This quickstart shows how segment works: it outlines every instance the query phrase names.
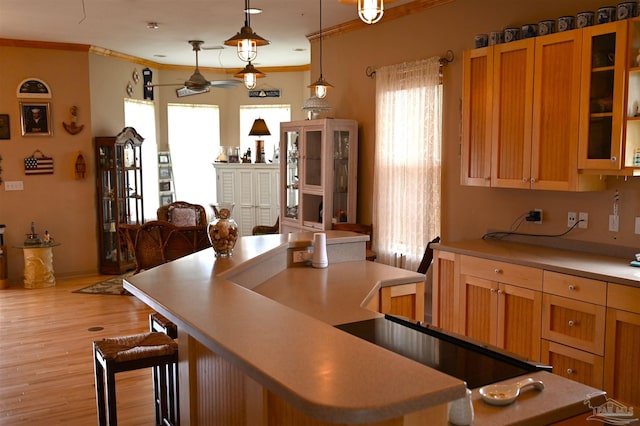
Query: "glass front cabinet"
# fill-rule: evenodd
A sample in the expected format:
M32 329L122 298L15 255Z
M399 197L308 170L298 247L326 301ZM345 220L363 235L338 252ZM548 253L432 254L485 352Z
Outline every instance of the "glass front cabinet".
M281 155L281 203L280 224L282 233L331 229L332 223L343 222L356 222L357 206L357 180L358 126L356 121L344 119L319 119L281 123L280 151Z
M121 274L135 267L134 253L128 249L124 234L119 231L119 224L143 224L143 213L141 148L143 139L133 128L127 127L117 137L95 137L95 144L96 155L99 239L100 271L104 274Z

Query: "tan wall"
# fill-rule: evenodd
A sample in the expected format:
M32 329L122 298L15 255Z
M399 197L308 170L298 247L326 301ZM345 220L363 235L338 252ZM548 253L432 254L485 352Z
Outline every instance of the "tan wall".
M640 214L640 184L637 177L629 180L608 178L608 191L593 193L575 193L463 187L459 184L460 166L459 151L462 66L462 50L473 48L473 38L476 33L486 33L513 25L518 26L585 10L594 10L611 2L587 0L544 0L532 2L505 0L455 0L451 3L395 20L384 20L372 26L362 25L362 29L325 38L323 44L323 75L335 88L326 96L334 108L335 116L357 119L360 123L359 194L359 222L371 223L375 113L375 80L365 76L366 66L376 67L445 54L450 48L455 54L455 59L444 71L443 176L443 197L442 236L450 241L480 237L489 229L507 230L520 214L534 208L541 208L544 212L543 225L535 225L526 223L519 229L523 232L553 234L566 231L567 211L589 212L589 230L574 230L567 238L633 247L640 246L640 237L634 234L634 217ZM612 212L614 189L620 189L620 233L608 232L608 215ZM318 43L312 41L312 81L318 76Z
M23 191L6 191L5 183L0 188L0 223L6 224L5 244L8 248L8 265L10 281L14 281L22 275L23 262L22 251L12 247L22 243L30 229L31 221L35 222L36 230L41 236L46 229L62 245L54 249L54 268L69 275L95 272L97 268L96 218L93 170L92 127L89 86L89 66L86 52L0 46L0 113L10 115L11 140L0 140L0 154L3 158L1 164L3 181L23 181ZM21 136L19 101L15 93L21 81L30 77L41 79L50 87L53 97L49 100L42 99L36 100L51 102L51 120L52 136L28 137ZM23 159L31 155L37 148L54 159L54 175L25 176ZM72 136L64 130L62 122L70 122L69 108L75 105L79 108L78 123L86 127L78 134ZM75 180L74 175L74 164L78 152L82 153L88 164L88 176L83 180Z

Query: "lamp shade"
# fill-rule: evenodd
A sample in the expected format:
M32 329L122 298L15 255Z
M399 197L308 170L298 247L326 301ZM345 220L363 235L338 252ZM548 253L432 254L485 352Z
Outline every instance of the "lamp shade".
M257 79L264 77L266 75L257 69L249 62L244 69L235 74L234 73L234 77L239 78L243 78L244 84L247 89L251 89L255 88L257 83Z
M252 136L266 136L271 135L271 134L264 120L265 119L259 118L254 121L254 122L250 131L249 135Z

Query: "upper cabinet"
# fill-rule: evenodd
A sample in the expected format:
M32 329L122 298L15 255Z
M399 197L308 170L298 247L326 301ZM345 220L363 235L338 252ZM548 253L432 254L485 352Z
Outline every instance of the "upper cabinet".
M623 124L626 113L625 100L627 21L621 21L583 28L582 91L580 106L581 111L579 152L578 163L580 169L620 170L623 165Z
M280 217L281 233L331 229L332 222L356 222L357 166L358 138L356 121L341 119L321 119L290 122L281 124L281 188L281 213Z
M630 50L640 54L640 20L633 19L594 26L467 51L464 56L463 93L463 127L461 181L464 185L570 191L603 190L605 185L601 175L619 174L621 169L632 167L636 152L640 163L640 117L640 63L628 60Z

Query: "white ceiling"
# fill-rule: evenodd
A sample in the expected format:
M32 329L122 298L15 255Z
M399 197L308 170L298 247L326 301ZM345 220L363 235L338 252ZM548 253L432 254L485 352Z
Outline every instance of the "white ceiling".
M242 68L245 64L238 59L234 48L222 45L224 41L237 33L244 24L244 0L0 0L0 38L87 44L163 64L194 65L194 54L188 40L196 39L205 41L199 57L201 67ZM251 15L250 25L257 34L270 41L270 45L258 48L258 55L254 63L257 67L290 66L306 65L310 63L310 47L306 36L319 30L320 0L251 0L250 7L263 9L263 14ZM322 0L322 27L326 28L357 19L356 5L341 3L337 0ZM147 28L147 22L157 22L160 28L153 30ZM410 3L410 0L397 0L392 6ZM216 47L221 50L207 50Z

